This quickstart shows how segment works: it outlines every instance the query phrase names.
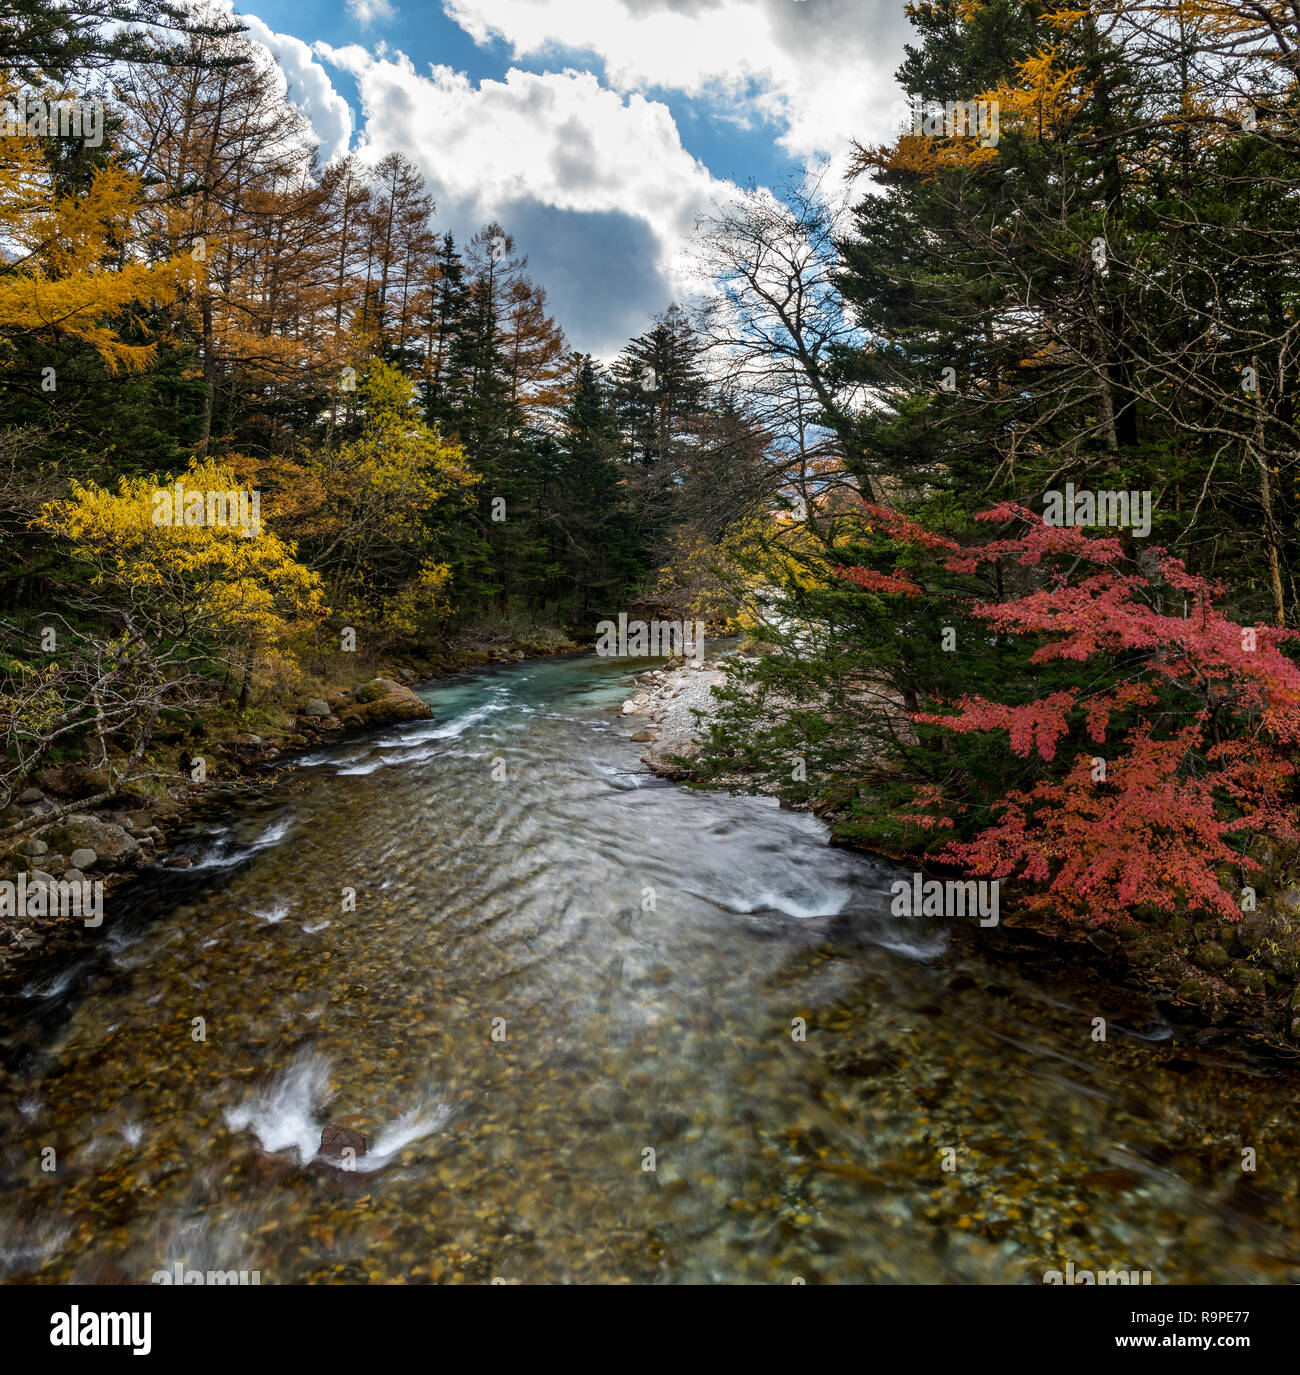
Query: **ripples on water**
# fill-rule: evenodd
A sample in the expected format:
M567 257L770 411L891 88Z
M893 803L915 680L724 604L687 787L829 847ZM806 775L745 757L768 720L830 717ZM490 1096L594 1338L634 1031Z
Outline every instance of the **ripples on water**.
M9 1279L140 1281L171 1265L260 1271L262 1282L453 1281L1039 1282L1048 1267L1151 1269L1156 1282L1295 1279L1295 1075L1175 1045L1159 1015L1085 978L999 965L966 934L889 916L890 865L829 847L821 823L761 799L694 792L651 777L617 714L630 667L585 657L468 674L425 690L437 717L301 756L262 798L195 833L183 846L195 867L139 882L68 967L4 1002L8 1070L0 1086L0 1273ZM314 1158L323 1126L341 1119L365 1133L370 1148L350 1175ZM1108 1043L1090 1041L1092 1017L1113 1019ZM1241 1174L1241 1147L1258 1151L1258 1173ZM58 1150L58 1172L40 1171L42 1147Z

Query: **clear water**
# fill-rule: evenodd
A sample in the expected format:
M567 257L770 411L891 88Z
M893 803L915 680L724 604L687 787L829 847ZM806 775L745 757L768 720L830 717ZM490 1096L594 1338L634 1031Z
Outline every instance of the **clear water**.
M0 1276L10 1281L146 1282L159 1268L256 1270L262 1282L1039 1282L1050 1267L1152 1270L1154 1283L1296 1280L1296 1073L1186 1041L1151 1010L1067 968L1001 961L969 934L889 916L890 865L829 847L822 824L767 800L694 792L650 776L618 708L632 666L589 657L510 666L445 680L424 691L437 717L313 753L183 844L196 868L156 874L121 896L65 969L2 1000L6 1069L0 1084ZM323 1126L345 1118L369 1143L351 1172L315 1159ZM1111 1022L1106 1043L1091 1040L1094 1016ZM1256 1172L1241 1171L1242 1147L1257 1151Z

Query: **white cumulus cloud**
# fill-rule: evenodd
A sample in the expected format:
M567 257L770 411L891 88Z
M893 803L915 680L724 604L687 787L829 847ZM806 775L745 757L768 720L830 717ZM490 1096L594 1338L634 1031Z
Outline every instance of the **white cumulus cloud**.
M361 113L355 147L369 161L399 151L421 168L439 205L439 222L463 237L489 219L500 219L553 288L552 299L590 324L585 340L600 351L638 314L691 294L696 286L687 251L697 215L736 191L684 148L669 104L677 93L699 102L710 117L760 130L796 162L830 157L834 182L851 139L887 138L899 95L892 80L906 26L898 0L440 0L445 14L480 45L504 40L520 63L548 68L539 73L512 67L502 78L477 81L444 65L418 66L381 41L337 47L277 33L256 17L243 16L252 36L272 53L284 74L289 95L309 117L327 161L352 147L354 118L326 68L352 76ZM350 15L363 26L397 17L391 0L346 0Z
M886 139L898 93L893 76L906 26L898 0L627 0L444 0L444 11L480 44L498 37L511 44L516 60L558 50L590 50L604 60L607 82L619 91L655 88L716 100L724 117L773 121L780 146L793 158L842 157L851 139Z
M677 288L677 254L712 197L728 195L735 188L714 178L704 165L683 148L673 116L664 104L635 93L622 94L604 87L593 73L572 70L538 74L511 68L502 81L475 82L446 66L433 66L423 75L401 52L380 57L356 45L337 49L317 42L315 54L354 77L365 117L361 153L373 161L395 150L408 156L424 173L444 213L463 223L477 223L499 214L503 206L525 200L571 212L618 212L646 222L653 232L664 276Z
M323 161L328 161L347 151L353 130L353 117L346 100L334 88L328 73L314 57L308 44L291 35L275 33L257 16L240 15L241 22L248 28L248 37L261 44L271 54L284 78L287 97L306 115L319 142Z

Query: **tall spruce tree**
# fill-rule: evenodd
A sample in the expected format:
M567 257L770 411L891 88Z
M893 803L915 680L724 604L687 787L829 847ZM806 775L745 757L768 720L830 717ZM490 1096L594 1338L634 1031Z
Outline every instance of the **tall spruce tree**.
M571 400L563 415L564 437L558 472L558 496L552 522L557 542L554 555L565 570L565 598L571 618L578 623L593 609L603 612L614 608L646 570L646 557L627 496L628 475L620 461L621 441L614 404L603 373L589 354L574 356Z

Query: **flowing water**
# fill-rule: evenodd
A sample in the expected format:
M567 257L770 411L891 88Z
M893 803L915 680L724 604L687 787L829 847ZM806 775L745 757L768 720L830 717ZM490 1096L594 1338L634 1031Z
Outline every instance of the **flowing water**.
M65 967L5 997L0 1114L0 1275L10 1281L146 1282L157 1270L240 1271L263 1282L1039 1282L1048 1268L1150 1270L1154 1283L1297 1280L1296 1072L1178 1034L1153 1010L1055 964L1002 958L970 934L888 914L891 865L829 846L822 823L760 799L691 791L648 774L618 708L632 666L586 656L475 672L424 689L437 716L306 755L180 845L196 867L156 872L120 893ZM368 1139L352 1170L317 1156L323 1127L342 1121Z

